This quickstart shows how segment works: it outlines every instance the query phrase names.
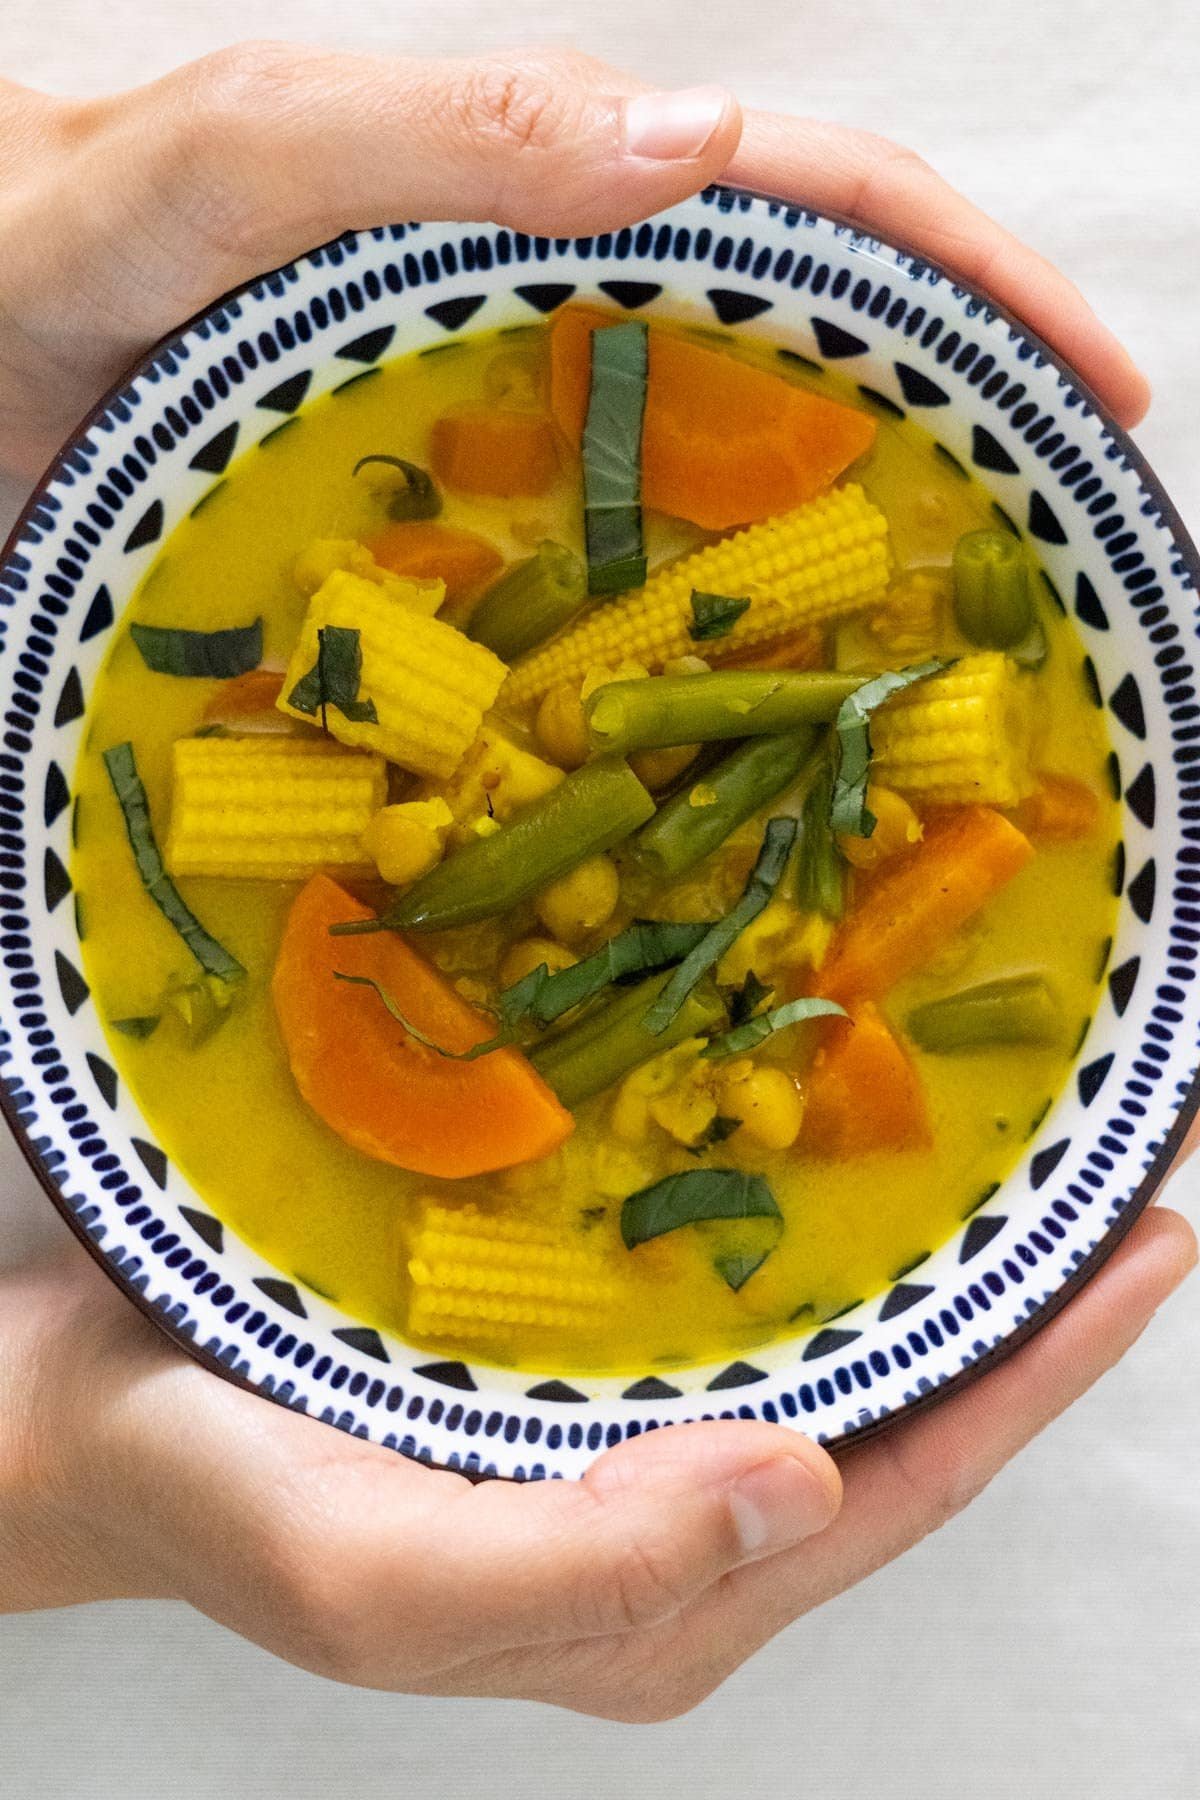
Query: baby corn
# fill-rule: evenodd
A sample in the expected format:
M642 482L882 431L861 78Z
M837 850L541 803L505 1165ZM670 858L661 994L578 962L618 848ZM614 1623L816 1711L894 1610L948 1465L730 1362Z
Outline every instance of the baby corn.
M1012 808L1032 791L1030 681L1009 658L996 651L965 656L950 668L897 695L879 710L872 727L872 781L929 804L980 803Z
M455 1209L428 1202L410 1239L408 1269L411 1285L408 1325L413 1335L482 1340L504 1338L512 1329L576 1330L598 1326L616 1304L616 1287L597 1254L553 1225L482 1211L471 1205Z
M244 738L185 738L175 742L173 804L166 854L167 867L174 876L206 875L231 878L301 880L324 868L366 874L373 866L362 841L367 825L386 799L386 770L381 756L347 750L330 742L258 735Z
M603 605L515 667L504 689L504 702L516 706L538 699L558 682L579 682L593 665L612 666L632 658L652 670L697 648L690 634L693 591L752 600L719 645L726 654L793 634L802 628L851 615L881 601L889 576L887 521L857 485L849 484L789 512L723 539L661 569L636 593Z

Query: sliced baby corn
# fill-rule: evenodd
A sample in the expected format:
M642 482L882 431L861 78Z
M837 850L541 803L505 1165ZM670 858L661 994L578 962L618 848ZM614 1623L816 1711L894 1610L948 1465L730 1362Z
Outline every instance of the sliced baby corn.
M879 710L872 725L872 780L929 804L987 803L1001 808L1014 806L1032 791L1031 752L1031 681L1012 660L999 652L984 652L963 657L948 670L900 693Z

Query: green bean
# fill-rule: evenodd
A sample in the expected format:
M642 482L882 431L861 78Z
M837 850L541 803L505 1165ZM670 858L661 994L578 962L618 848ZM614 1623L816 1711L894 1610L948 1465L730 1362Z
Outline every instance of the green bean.
M597 688L584 704L590 739L594 749L621 753L726 739L776 735L809 724L833 721L843 701L862 684L863 676L829 672L724 671L715 673L616 681Z
M508 568L486 592L472 614L466 634L486 647L510 664L565 626L587 600L587 572L583 561L568 548L551 540L542 540L533 556Z
M834 746L831 738L814 762L801 813L795 896L801 910L816 912L835 920L841 917L844 908L845 864L837 845L831 822L832 797L835 779Z
M956 543L953 555L954 610L959 629L972 644L1004 650L1019 643L1029 635L1034 619L1027 560L1021 543L1007 531L988 529L966 533Z
M738 746L698 781L688 783L666 801L636 839L634 849L647 868L664 877L680 875L720 846L736 829L798 777L814 746L815 728L804 728L785 735L750 739Z
M653 814L655 802L624 761L610 756L581 767L491 836L471 842L416 882L379 918L332 927L334 935L349 935L381 929L440 930L505 913L590 857L624 840Z
M915 1008L905 1021L909 1034L922 1050L939 1054L982 1048L1009 1046L1053 1047L1062 1041L1062 1011L1057 997L1044 977L1036 973L1023 973L986 982Z
M570 1027L537 1045L528 1055L532 1063L565 1106L573 1107L619 1081L625 1074L661 1052L724 1021L725 1009L715 986L707 980L692 990L667 1029L656 1036L647 1031L642 1020L669 980L672 971L666 971L620 994Z

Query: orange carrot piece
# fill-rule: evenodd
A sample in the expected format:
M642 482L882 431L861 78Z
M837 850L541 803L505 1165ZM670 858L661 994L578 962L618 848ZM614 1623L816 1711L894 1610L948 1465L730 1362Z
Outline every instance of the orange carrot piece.
M328 934L331 923L368 917L368 910L328 877L318 875L305 884L289 914L274 971L272 996L284 1044L299 1091L313 1111L350 1145L369 1156L421 1174L453 1179L505 1168L549 1155L573 1132L574 1120L518 1049L505 1047L469 1063L450 1060L406 1035L372 990L335 980L334 971L370 977L380 983L419 1030L449 1050L466 1050L494 1035L495 1025L472 1010L436 968L395 933L339 938Z
M1068 842L1091 836L1099 824L1101 809L1100 798L1091 787L1072 777L1047 771L1041 773L1035 791L1015 809L1012 815L1015 823L1036 842Z
M205 720L232 720L273 713L284 682L283 672L264 669L255 669L225 681L207 703L204 714Z
M816 1157L840 1159L873 1152L929 1149L932 1137L925 1099L916 1069L875 1006L867 1001L855 1009L851 1020L830 1020L824 1045L817 1051L806 1084L806 1102L798 1149Z
M756 522L804 503L823 491L875 441L876 425L868 415L801 388L773 373L667 332L650 331L648 385L642 444L642 489L645 505L714 530ZM551 330L551 410L571 445L581 442L590 384L591 330L613 320L599 309L566 307L556 314Z
M950 936L976 914L1035 854L1029 840L1001 814L987 807L977 806L950 811L928 822L923 840L907 855L889 861L839 928L818 977L816 993L845 1003L881 997L891 986L932 958Z
M560 467L554 422L547 413L478 409L447 414L435 421L431 436L431 462L435 475L449 488L463 492L507 498L542 495L553 483Z
M741 668L767 670L785 669L808 670L825 666L827 662L825 634L817 627L807 627L771 645L753 645L722 656L721 639L701 646L706 653L706 659L724 669Z
M443 524L421 521L393 523L365 543L377 563L397 575L418 579L442 579L446 587L446 605L452 609L476 599L503 567L503 556L492 543L474 533Z

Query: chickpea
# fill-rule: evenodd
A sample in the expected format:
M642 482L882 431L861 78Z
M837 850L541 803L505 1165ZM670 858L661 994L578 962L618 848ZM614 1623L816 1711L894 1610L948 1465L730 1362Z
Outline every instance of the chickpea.
M407 802L384 807L373 817L364 835L364 845L383 879L392 885L401 886L416 880L428 872L441 860L452 815L444 801L438 800Z
M515 942L506 953L499 967L499 978L502 988L514 985L543 964L553 973L574 965L578 959L568 948L548 938L532 937Z
M747 1136L768 1149L785 1149L794 1142L799 1132L803 1115L802 1097L793 1079L782 1069L767 1067L752 1067L749 1073L739 1075L733 1072L722 1084L719 1105L722 1114L739 1119Z
M866 795L867 809L875 816L876 824L870 839L844 835L838 839L840 851L854 867L862 870L873 869L886 860L912 847L921 840L923 829L917 814L906 799L889 789L869 783Z
M586 762L590 749L582 701L578 687L570 682L563 682L549 689L540 703L534 725L535 736L543 750L563 769L574 770Z
M629 758L630 766L641 782L654 793L670 787L694 760L699 750L699 745L685 745L669 748L642 752Z
M535 902L535 910L540 921L555 938L571 943L596 930L607 921L615 909L619 896L619 879L615 865L607 856L599 855L588 859L542 891Z

